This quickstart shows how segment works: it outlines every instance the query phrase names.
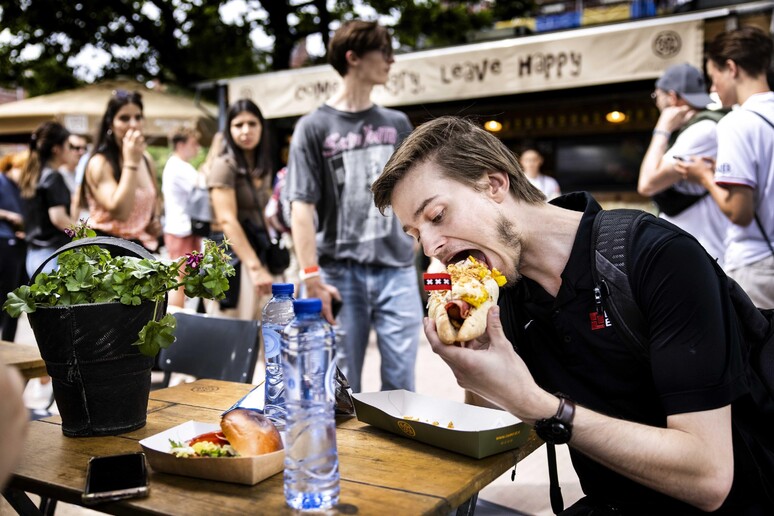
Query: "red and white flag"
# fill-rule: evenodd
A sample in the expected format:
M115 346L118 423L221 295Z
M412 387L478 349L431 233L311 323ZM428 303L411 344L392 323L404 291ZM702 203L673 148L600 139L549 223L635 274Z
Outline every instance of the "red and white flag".
M424 273L423 275L424 289L429 291L432 290L451 290L451 276L447 273Z

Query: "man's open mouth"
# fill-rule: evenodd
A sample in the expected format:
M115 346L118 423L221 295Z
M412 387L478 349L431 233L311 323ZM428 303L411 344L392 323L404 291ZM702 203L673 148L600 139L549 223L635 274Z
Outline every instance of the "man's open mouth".
M486 264L487 267L491 268L486 256L482 251L475 249L466 249L455 254L447 263L455 263L466 260L470 256L471 256L480 262Z

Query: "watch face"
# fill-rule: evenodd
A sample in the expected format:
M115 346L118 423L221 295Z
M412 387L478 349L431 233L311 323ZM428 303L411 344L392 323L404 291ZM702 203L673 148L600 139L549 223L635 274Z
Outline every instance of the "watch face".
M569 442L571 435L571 427L555 418L545 419L536 422L535 427L536 432L545 442L553 444L563 444Z

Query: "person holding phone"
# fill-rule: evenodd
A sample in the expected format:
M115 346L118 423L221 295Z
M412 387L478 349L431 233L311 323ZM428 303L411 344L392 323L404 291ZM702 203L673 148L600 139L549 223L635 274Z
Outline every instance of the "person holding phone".
M725 251L725 268L729 275L739 283L759 308L774 308L774 145L774 93L770 89L767 76L774 51L771 36L757 28L749 26L717 35L708 48L707 71L712 80L712 87L717 93L724 107L740 105L718 123L718 142L717 159L697 160L679 166L678 171L690 180L700 182L710 193L712 202L717 204L729 221Z
M146 150L147 144L143 131L144 117L141 93L118 90L112 94L102 119L96 139L95 150L86 167L83 192L89 209L88 224L99 234L114 236L135 242L152 252L157 251L161 232L160 215L160 200L153 161Z
M652 97L661 113L652 135L651 141L641 165L637 191L642 195L650 197L659 210L659 216L671 222L694 235L710 254L723 265L724 246L723 242L728 224L720 211L708 196L705 188L693 181L684 180L675 168L676 164L695 155L715 156L717 148L716 126L718 120L724 115L725 111L712 111L705 108L712 102L708 94L702 71L686 63L669 67L656 82Z

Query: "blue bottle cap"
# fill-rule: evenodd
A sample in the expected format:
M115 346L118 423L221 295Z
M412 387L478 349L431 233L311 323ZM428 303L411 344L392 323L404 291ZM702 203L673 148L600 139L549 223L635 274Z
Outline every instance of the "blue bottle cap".
M294 284L290 283L273 283L272 286L272 295L292 295L294 292Z
M306 298L308 299L295 300L293 303L294 312L297 314L317 314L321 313L322 309L322 303L321 299L317 298Z

